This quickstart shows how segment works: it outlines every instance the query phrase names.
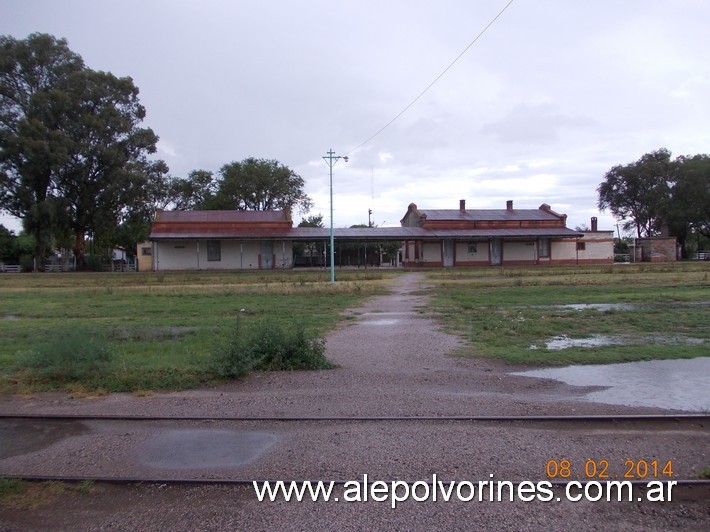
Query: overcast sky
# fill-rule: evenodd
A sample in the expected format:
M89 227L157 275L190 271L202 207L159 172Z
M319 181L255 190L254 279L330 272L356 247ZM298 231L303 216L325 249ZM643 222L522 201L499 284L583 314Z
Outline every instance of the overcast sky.
M411 103L507 5L509 0L329 0L225 0L177 1L0 0L0 34L23 38L35 31L66 38L88 67L134 78L147 113L146 124L160 137L158 156L166 161L173 176L185 177L193 168L217 171L223 164L249 157L276 159L302 175L315 206L310 214L322 213L329 224L329 173L323 157L329 149L351 158L334 166L334 223L337 228L365 222L372 207L374 224L396 226L412 201L423 209L457 208L460 198L471 208L503 208L511 198L516 208L536 208L543 203L568 216L568 226L589 225L590 216L599 216L599 229L613 229L615 222L609 213L598 213L596 189L608 168L636 161L643 154L666 146L674 155L710 153L710 3L705 0L515 0L469 50L409 110L364 146L357 148ZM0 221L15 229L5 216Z

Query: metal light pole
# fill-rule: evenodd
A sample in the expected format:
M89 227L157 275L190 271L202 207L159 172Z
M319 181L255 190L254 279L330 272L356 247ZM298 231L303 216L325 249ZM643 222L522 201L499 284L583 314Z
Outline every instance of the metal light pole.
M333 167L337 161L337 160L342 158L346 162L348 162L348 156L336 156L334 151L331 148L323 158L329 166L330 186L330 260L331 284L335 284L334 255L334 236L333 213Z

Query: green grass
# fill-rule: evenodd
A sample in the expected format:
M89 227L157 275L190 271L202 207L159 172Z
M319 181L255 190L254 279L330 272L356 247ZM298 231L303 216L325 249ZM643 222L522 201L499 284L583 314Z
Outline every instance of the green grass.
M461 335L467 342L463 355L496 357L512 364L556 365L575 363L606 363L623 361L710 356L710 322L707 318L710 300L709 266L702 264L679 263L675 264L536 269L490 269L428 272L428 280L434 286L426 292L432 295L432 311L449 329ZM547 341L562 335L575 339L604 335L624 339L626 345L607 345L596 347L574 347L561 350L547 349ZM575 304L621 304L633 305L630 309L592 310L576 310L560 306ZM702 344L687 344L688 339L702 340Z
M360 305L369 296L384 293L397 271L373 270L337 271L337 284L330 285L328 271L210 273L204 272L141 274L44 274L0 275L0 392L15 393L55 390L88 394L119 392L148 393L152 390L174 390L213 385L243 373L238 359L255 338L265 340L265 351L247 356L245 369L287 369L322 367L317 348L303 356L343 319L342 310ZM710 356L710 322L707 318L710 299L710 263L679 263L675 264L513 269L427 270L431 312L449 328L467 340L463 355L495 357L513 363L548 365L615 362L629 360ZM574 339L598 335L624 336L630 345L547 350L546 341L562 334ZM586 303L624 303L636 305L632 310L571 310L558 305ZM702 339L703 345L680 344L671 346L653 340L653 336ZM238 319L247 340L235 338L235 323ZM283 347L299 343L305 349L289 352ZM271 331L283 340L269 344Z
M48 505L61 496L68 493L83 496L91 495L96 489L92 481L86 480L74 484L52 481L36 482L14 479L0 478L0 508L9 508L23 510L33 510Z
M337 284L331 286L328 272L190 273L131 274L44 274L0 275L0 392L18 392L60 390L84 393L154 390L176 390L220 382L220 377L214 370L214 357L231 333L236 317L248 328L264 321L289 329L296 321L308 338L319 338L338 323L342 311L377 293L383 293L393 272L370 270L337 272Z

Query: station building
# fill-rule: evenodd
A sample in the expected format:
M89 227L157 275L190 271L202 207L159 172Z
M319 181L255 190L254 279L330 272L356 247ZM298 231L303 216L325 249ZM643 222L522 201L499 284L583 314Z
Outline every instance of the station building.
M338 262L338 246L397 241L401 250L392 265L410 267L540 266L558 264L611 264L613 260L613 231L598 231L596 218L592 218L590 231L579 232L566 227L566 215L555 213L547 203L535 209L515 209L511 200L504 209L466 209L465 200L460 200L458 209L420 209L413 202L409 205L399 227L334 228L336 266L347 265ZM195 270L289 269L294 267L294 250L297 243L321 242L329 246L330 229L294 227L290 211L158 211L148 241L138 246L138 269L142 271Z

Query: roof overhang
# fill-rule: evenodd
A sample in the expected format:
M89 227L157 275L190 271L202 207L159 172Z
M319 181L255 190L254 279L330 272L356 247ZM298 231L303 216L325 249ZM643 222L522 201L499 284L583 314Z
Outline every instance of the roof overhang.
M585 234L566 228L527 228L493 229L427 229L420 227L384 227L380 228L337 228L333 230L334 238L341 240L374 242L379 241L428 240L489 240L499 238L511 240L528 240L542 238L581 238ZM243 229L213 227L175 228L162 227L153 229L148 240L281 240L304 241L326 240L330 238L330 228L314 228L296 227L285 229Z

